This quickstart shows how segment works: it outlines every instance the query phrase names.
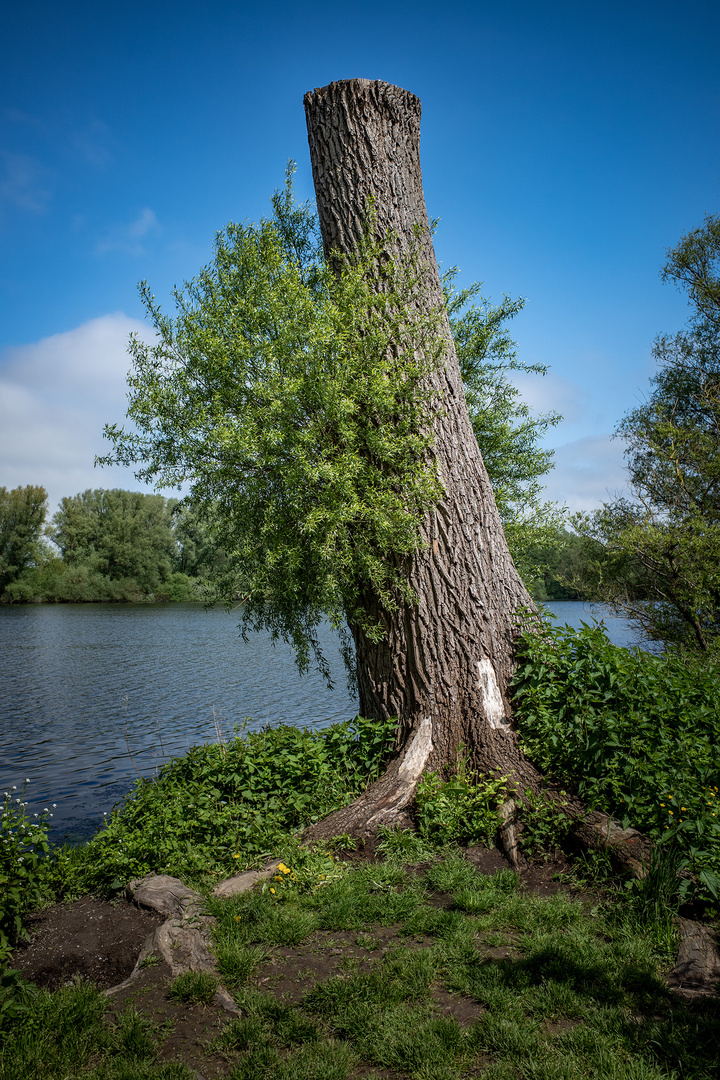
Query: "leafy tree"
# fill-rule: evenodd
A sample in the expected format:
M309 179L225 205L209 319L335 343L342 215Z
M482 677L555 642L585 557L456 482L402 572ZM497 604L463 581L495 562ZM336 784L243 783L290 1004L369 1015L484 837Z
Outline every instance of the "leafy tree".
M328 615L354 650L361 714L373 718L398 717L397 753L385 776L326 830L366 832L400 820L424 767L444 767L455 760L461 742L470 747L475 767L511 771L522 786L539 784L538 775L519 752L510 724L509 684L517 619L532 604L508 552L489 480L471 426L424 205L419 170L419 103L413 95L384 83L350 79L306 96L308 126L325 260L314 255L318 241L306 214L294 206L289 192L274 197L274 218L254 226L230 225L217 236L212 264L174 293L175 317L164 314L146 284L141 294L158 338L151 346L133 338L128 430L106 428L114 448L104 461L140 465L138 476L165 486L190 482L193 502L208 519L216 514L216 538L244 578L244 625L264 628L293 642L302 666L317 652L317 626Z
M66 567L81 572L76 584L76 594L66 598L91 599L129 598L128 594L153 595L171 578L177 548L173 532L172 509L176 502L166 500L163 496L120 490L95 489L62 499L48 534L59 549ZM125 584L125 590L107 592L103 585L108 582Z
M177 547L174 562L176 571L202 582L214 592L215 582L226 580L228 575L227 556L223 549L218 548L213 531L213 516L208 519L201 517L197 509L189 502L184 502L177 505L173 511L173 531Z
M703 652L716 648L720 639L720 216L706 218L703 226L687 234L668 254L662 276L686 290L693 312L688 328L672 336L659 336L652 351L660 369L651 381L652 391L645 402L627 414L616 431L626 442L630 493L577 521L581 531L604 544L605 553L597 565L604 595L637 621L650 639Z
M230 554L226 578L217 584L229 596L243 589L245 626L266 629L293 642L302 670L312 654L324 671L328 669L317 640L317 628L327 615L339 629L350 612L376 634L380 631L358 602L357 579L365 579L385 598L404 582L384 553L409 554L417 544L418 521L440 488L427 462L431 441L425 422L428 395L420 385L428 361L401 354L388 366L385 356L397 331L397 290L409 287L388 268L387 291L376 298L366 275L375 253L371 247L338 278L318 255L318 240L306 208L295 207L289 188L273 198L274 218L254 226L231 225L216 237L214 262L174 295L178 313L174 320L162 314L145 283L140 291L159 338L153 346L133 337L130 416L136 431L106 430L116 449L106 461L144 462L137 478L171 484L192 483L191 502L197 516L212 527L216 543ZM414 326L418 340L433 332L429 320Z
M173 294L180 313L178 321L165 319L144 283L140 290L163 344L153 348L134 338L131 345L136 372L130 383L139 387L161 356L168 366L196 352L202 361L182 362L183 408L203 416L203 430L209 430L210 416L203 400L218 351L227 350L220 393L213 408L238 414L240 403L236 384L238 341L245 339L243 363L265 333L272 339L262 346L290 352L302 343L294 362L312 382L336 377L338 326L339 311L329 314L329 304L344 305L342 318L353 320L353 305L377 303L367 293L361 298L357 288L373 254L367 250L362 266L346 267L342 297L333 271L325 264L316 215L309 205L294 202L290 164L284 189L272 197L273 217L256 227L230 226L216 237L216 261L195 280ZM534 417L508 376L512 370L544 374L544 366L522 364L505 324L521 310L525 302L505 297L499 306L480 296L479 283L459 291L454 289L455 268L444 276L445 300L458 355L473 429L483 454L513 557L530 580L544 569L537 554L555 545L559 514L555 505L539 502L540 479L552 466L552 451L539 447L540 437L561 418L557 412ZM223 461L216 446L201 484L196 482L190 500L175 509L175 535L179 545L176 566L183 573L203 579L217 595L246 597L244 616L253 626L268 625L267 594L277 598L287 585L285 580L257 589L248 570L248 550L256 549L254 515L238 507L229 521L217 465ZM151 449L160 427L156 416L149 437L130 436L116 427L106 429L117 448L114 460L155 462L138 474L143 480L155 477L158 451L166 455L174 436L175 412L167 411L168 434ZM311 629L320 611L309 613L303 599L297 623L286 608L272 629L293 639L303 667L312 647L321 666L325 665ZM251 394L245 377L245 421L250 403L259 406L252 432L263 430L268 402L267 367L254 364L251 377L261 385ZM303 468L295 453L298 401L307 391L294 377L289 380L289 425L283 459ZM183 470L164 473L168 481L198 480L198 468L186 458ZM306 361L312 333L325 370L308 372ZM236 548L243 520L248 532L241 558L229 560L223 545ZM291 308L295 324L285 340L276 334L280 314L287 332ZM182 462L185 451L177 445L164 464ZM343 603L326 608L341 628ZM348 391L358 369L343 363ZM382 300L386 315L398 295L391 291ZM283 521L276 544L284 545L289 528ZM231 469L235 448L226 445L227 465ZM285 577L288 565L277 558L276 570ZM245 442L255 450L254 434L247 434ZM307 565L301 563L297 572L307 577ZM171 401L173 411L180 404L180 394ZM190 397L189 380L198 382ZM255 611L252 596L262 597ZM223 312L235 309L223 324ZM155 389L169 385L159 378ZM289 371L287 358L278 365ZM318 434L307 431L306 440Z
M533 581L531 591L535 601L598 599L595 589L597 584L596 569L598 559L605 556L605 548L595 540L564 529L557 529L549 545L542 541L529 549L529 557L541 571Z
M40 557L42 531L47 510L47 494L44 487L29 485L10 490L0 486L0 595L12 584Z

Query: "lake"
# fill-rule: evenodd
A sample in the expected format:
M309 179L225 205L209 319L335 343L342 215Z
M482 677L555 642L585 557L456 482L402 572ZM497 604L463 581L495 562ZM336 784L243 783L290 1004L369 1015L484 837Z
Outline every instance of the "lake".
M237 615L198 604L149 605L81 604L0 607L0 792L16 786L19 794L27 778L26 798L32 813L54 805L51 837L78 839L92 834L115 803L125 795L138 775L151 776L170 758L184 753L190 746L231 736L236 727L251 729L281 723L320 727L355 716L358 701L347 691L345 672L333 632L326 627L320 636L336 683L332 691L315 671L299 676L290 648L264 634L252 634L245 643L237 628ZM599 607L572 601L546 605L558 621L577 627L604 614ZM637 643L637 636L627 622L603 615L610 639L624 647Z

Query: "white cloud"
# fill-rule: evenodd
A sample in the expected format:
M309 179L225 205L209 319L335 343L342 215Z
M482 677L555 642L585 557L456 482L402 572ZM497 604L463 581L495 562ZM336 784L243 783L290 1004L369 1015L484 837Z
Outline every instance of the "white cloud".
M97 253L101 254L112 251L120 251L133 256L145 255L145 249L141 241L153 232L160 229L160 225L152 208L144 207L136 219L128 224L115 226L109 230L96 246Z
M126 406L126 374L131 364L126 345L132 331L149 338L146 325L119 312L92 320L68 332L57 334L32 344L7 349L0 359L0 485L10 488L38 483L48 490L51 513L62 496L72 495L91 487L141 489L130 468L94 469L94 455L107 452L109 445L101 436L104 423L123 422Z
M546 498L568 507L570 511L590 511L598 508L601 503L613 499L624 487L627 476L624 462L622 441L606 435L580 438L556 447L554 461L556 466L547 476Z

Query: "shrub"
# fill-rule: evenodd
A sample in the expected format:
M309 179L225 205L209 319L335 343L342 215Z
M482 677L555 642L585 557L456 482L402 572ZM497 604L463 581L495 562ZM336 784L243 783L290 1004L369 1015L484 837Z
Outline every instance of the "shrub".
M421 836L429 842L438 846L454 843L493 845L498 827L498 810L505 797L505 779L481 779L468 772L466 761L461 750L458 760L455 775L445 781L436 773L426 775L419 783L416 794L416 825Z
M523 636L513 684L514 702L524 751L548 777L575 787L588 806L611 813L626 826L631 824L662 843L672 843L688 860L689 869L698 877L701 895L717 897L720 890L720 750L717 738L717 717L720 713L720 665L708 661L704 665L675 654L656 656L611 645L602 626L585 626L577 632L568 627Z
M66 893L98 892L107 894L124 886L129 879L155 871L194 880L223 875L269 856L285 837L349 801L376 776L394 735L394 721L381 724L359 718L318 731L282 726L236 738L229 743L194 747L183 757L168 762L156 780L140 780L125 802L115 809L104 828L82 849L65 850L58 859L59 888Z

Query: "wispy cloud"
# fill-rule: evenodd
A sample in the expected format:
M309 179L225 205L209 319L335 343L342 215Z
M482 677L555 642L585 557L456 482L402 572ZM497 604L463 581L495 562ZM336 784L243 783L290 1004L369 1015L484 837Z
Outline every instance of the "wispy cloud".
M111 161L111 147L113 140L110 128L104 121L93 119L83 126L75 127L69 137L68 145L86 162L96 168L103 168Z
M512 373L512 380L519 390L523 399L535 413L552 413L559 412L566 422L573 423L587 410L587 393L579 386L551 372L545 375L518 373Z
M13 207L39 214L44 213L48 206L51 196L49 183L50 171L35 158L27 154L5 151L0 153L0 210L4 207Z
M41 483L48 491L52 508L62 496L97 487L140 488L130 469L118 468L94 469L94 455L107 452L108 446L101 435L105 422L122 422L126 406L126 374L131 364L126 350L129 336L133 331L148 339L148 327L120 312L94 319L70 331L43 339L35 343L9 349L0 358L0 486L12 487Z
M624 445L621 440L602 435L577 439L556 447L554 461L556 466L547 476L546 498L568 507L569 511L591 511L599 507L601 503L612 500L625 486L627 477L623 454Z
M139 256L145 254L145 248L143 242L149 235L160 230L160 225L156 216L152 209L145 207L140 212L136 219L127 224L113 226L97 244L96 251L99 255L116 250L133 256Z

